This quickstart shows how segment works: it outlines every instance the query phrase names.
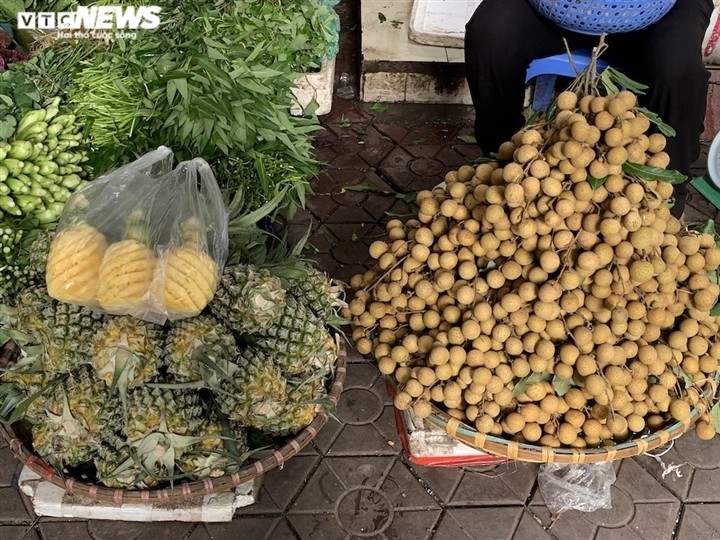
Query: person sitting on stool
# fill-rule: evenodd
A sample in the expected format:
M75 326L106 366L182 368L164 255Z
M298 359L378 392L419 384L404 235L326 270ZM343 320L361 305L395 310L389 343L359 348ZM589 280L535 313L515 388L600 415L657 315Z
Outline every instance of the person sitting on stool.
M649 86L645 95L638 96L639 104L658 114L662 120L675 129L676 136L668 138L665 150L670 157L670 167L692 179L690 167L700 156L700 136L703 132L709 79L702 57L702 44L713 8L713 0L678 0L668 13L655 23L635 31L606 36L607 51L603 56L609 65L618 67L628 77ZM533 60L566 52L564 37L571 50L596 46L599 41L598 37L565 30L542 15L526 0L483 0L466 26L465 43L466 74L476 115L475 134L478 145L485 153L496 151L501 143L510 139L524 124L523 109L526 70ZM687 182L674 186L675 204L670 212L680 219L684 210L687 194Z

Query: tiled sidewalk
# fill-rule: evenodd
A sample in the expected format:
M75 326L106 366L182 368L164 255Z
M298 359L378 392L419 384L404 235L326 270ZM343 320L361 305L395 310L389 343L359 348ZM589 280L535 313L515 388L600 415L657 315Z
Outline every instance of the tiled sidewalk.
M469 468L422 468L411 465L402 452L389 399L376 368L351 351L346 388L338 405L337 420L331 420L303 453L266 475L257 504L241 509L231 523L219 524L87 522L35 517L28 500L17 491L16 476L21 468L7 447L0 447L0 540L88 540L340 540L365 538L395 540L595 540L707 540L720 539L720 439L701 444L692 433L682 437L660 460L646 456L617 463L617 480L612 489L613 509L584 514L572 510L553 522L537 488L538 465L511 463L488 470ZM408 212L403 195L436 185L445 173L477 158L478 148L466 141L471 132L472 110L461 106L389 105L385 112L373 112L372 105L336 100L332 113L323 119L325 129L317 135L318 158L328 163L312 186L316 193L290 226L291 236L300 237L312 225L312 256L333 276L345 280L368 266L367 246L384 233L383 224L389 215ZM344 36L337 71L351 71L358 62L351 41L358 32L352 9L356 2L341 2ZM690 201L687 220L720 219L720 214L696 193ZM343 191L343 187L364 183L375 185L376 191Z

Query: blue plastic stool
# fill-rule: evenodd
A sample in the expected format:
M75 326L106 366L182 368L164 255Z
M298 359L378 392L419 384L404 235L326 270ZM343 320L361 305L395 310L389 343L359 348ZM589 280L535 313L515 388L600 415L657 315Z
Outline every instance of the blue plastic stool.
M526 73L526 84L535 78L532 106L533 111L544 111L552 101L554 95L557 76L564 76L573 78L577 76L566 53L535 60L531 62ZM573 60L576 69L581 72L590 64L591 56L590 51L584 50L571 52ZM598 59L597 64L598 71L604 69L608 63Z

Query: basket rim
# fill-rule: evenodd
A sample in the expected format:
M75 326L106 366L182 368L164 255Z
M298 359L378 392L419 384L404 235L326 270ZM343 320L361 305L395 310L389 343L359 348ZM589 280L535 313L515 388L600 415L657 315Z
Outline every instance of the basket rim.
M473 427L449 415L432 403L432 414L424 419L446 432L451 437L471 447L503 458L532 463L554 463L575 464L611 461L637 456L658 448L679 437L688 431L710 407L702 399L699 406L694 407L686 420L674 422L661 430L610 446L581 449L569 448L555 448L513 441L492 435L480 433ZM703 396L714 404L717 399L718 392L714 390L709 383L703 391ZM386 376L393 388L397 388L397 381L391 376ZM716 390L720 382L720 372L716 372L714 379Z
M61 477L53 468L23 444L16 436L11 426L4 422L0 422L0 438L5 440L15 457L43 479L63 489L70 495L81 495L93 501L109 503L119 506L124 503L163 504L181 501L187 502L205 496L229 491L274 469L282 466L311 442L329 419L329 413L322 411L315 416L312 422L293 438L280 447L276 447L270 456L251 463L235 473L216 478L208 478L192 482L186 481L178 482L172 487L133 490L107 487L70 478ZM337 405L344 387L347 370L347 357L345 348L341 346L331 381L328 397L334 409Z

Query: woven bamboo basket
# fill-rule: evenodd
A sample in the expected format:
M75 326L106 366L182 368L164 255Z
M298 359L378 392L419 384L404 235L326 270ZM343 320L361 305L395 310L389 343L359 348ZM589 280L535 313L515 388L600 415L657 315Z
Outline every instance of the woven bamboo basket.
M535 463L583 464L617 460L640 455L658 448L679 437L689 430L716 399L717 389L720 382L720 373L716 373L714 380L710 380L704 389L704 398L685 421L673 423L662 430L611 446L584 449L562 448L554 448L518 442L478 432L475 428L447 414L439 408L433 406L431 415L424 420L445 431L450 436L473 448L501 457L513 460ZM397 388L397 382L393 380L392 385Z
M178 482L171 488L161 488L142 490L129 490L110 488L59 476L57 471L29 449L11 426L0 423L0 435L20 461L44 480L62 488L69 494L83 496L95 501L117 505L125 503L142 503L146 504L188 501L216 493L227 492L276 468L280 467L299 452L312 441L329 419L327 412L320 412L311 424L282 446L274 449L268 457L251 463L236 473L217 478L211 478L194 482ZM330 382L328 397L333 406L337 406L344 384L347 369L345 352L341 351L335 367L334 377ZM0 366L4 366L15 359L20 350L13 344L4 348L0 353Z

